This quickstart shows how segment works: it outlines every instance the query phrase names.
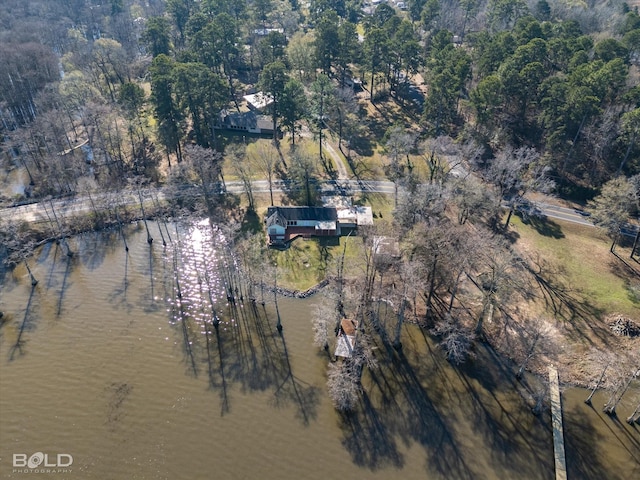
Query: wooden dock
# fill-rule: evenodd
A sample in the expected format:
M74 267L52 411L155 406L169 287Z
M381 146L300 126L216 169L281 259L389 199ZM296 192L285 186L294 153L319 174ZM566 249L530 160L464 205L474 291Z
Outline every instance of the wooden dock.
M559 379L557 370L554 365L549 365L549 380L551 404L551 411L553 434L556 480L567 480L566 462L563 431L562 408L559 385Z

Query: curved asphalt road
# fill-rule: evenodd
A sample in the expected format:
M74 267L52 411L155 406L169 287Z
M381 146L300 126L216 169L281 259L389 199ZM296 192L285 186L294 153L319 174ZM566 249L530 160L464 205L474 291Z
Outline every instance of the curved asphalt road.
M78 196L52 200L56 215L65 216L90 212L92 208L91 199L94 204L103 206L112 202L117 198L117 204L137 205L138 201L137 191L125 190L126 191L96 194L91 197L87 196ZM393 195L395 191L395 183L388 181L364 180L339 180L322 181L320 187L324 195L341 195L348 196L358 193L376 193ZM31 222L47 222L52 216L49 202L40 202L24 205L4 208L0 209L0 220L21 220ZM594 226L585 212L579 210L542 203L534 203L543 216L554 219L592 227ZM225 193L244 194L244 185L239 181L226 182ZM269 186L266 180L253 181L253 193L269 193ZM194 186L187 186L181 188L178 194L184 196L201 195L199 188ZM159 202L165 200L169 195L168 189L152 189ZM639 227L632 225L627 225L622 232L626 236L635 236ZM281 192L285 190L286 184L281 181L273 181L273 192ZM151 198L150 189L146 189L145 201L149 203Z

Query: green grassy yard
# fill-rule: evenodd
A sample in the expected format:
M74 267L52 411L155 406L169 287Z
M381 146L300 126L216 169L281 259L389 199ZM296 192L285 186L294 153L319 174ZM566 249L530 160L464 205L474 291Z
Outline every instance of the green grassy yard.
M587 302L603 315L617 312L640 320L640 304L632 291L635 284L640 283L640 265L629 258L629 249L620 247L616 249L617 256L609 252L611 241L601 230L560 221L556 222L549 220L551 228L540 229L523 223L519 218L514 218L512 230L517 235L516 247L527 252L529 257L534 258L538 257L545 262L547 271L566 287L568 292L579 300Z
M280 251L274 251L273 256L278 262L278 284L292 290L305 290L317 284L327 276L335 275L340 258L345 250L345 272L357 267L362 257L362 240L358 237L341 237L337 239L298 239L293 242L288 250Z

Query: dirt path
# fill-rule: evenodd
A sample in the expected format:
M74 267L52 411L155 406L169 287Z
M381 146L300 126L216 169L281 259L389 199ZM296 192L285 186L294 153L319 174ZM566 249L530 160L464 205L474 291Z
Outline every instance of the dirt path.
M344 163L340 154L333 147L328 141L323 144L326 152L328 152L334 161L334 163L338 172L338 179L345 180L349 179L348 171Z
M327 152L334 162L336 169L338 173L338 179L343 180L348 180L349 176L347 168L344 163L340 154L330 143L326 141L326 135L323 142L323 151ZM312 138L313 136L312 132L307 128L303 127L299 135L306 138Z

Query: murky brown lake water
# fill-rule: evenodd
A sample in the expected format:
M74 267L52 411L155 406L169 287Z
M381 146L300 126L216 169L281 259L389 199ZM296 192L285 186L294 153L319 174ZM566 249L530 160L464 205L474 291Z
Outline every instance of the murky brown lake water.
M309 313L322 296L305 300L279 299L279 309L284 327L282 337L277 333L274 305L227 304L225 285L231 282L219 265L233 263L207 225L163 232L170 244L163 249L155 222L149 224L155 240L150 249L142 225L127 232L130 250L127 256L118 232L89 234L70 240L76 253L70 260L57 245L46 245L30 263L40 283L32 290L24 266L6 274L0 290L0 308L9 318L0 330L0 478L29 478L35 475L16 472L12 465L13 454L62 453L74 456L70 472L35 476L74 479L424 479L553 479L553 447L548 415L540 419L532 415L524 400L513 390L513 374L490 362L491 352L481 349L475 362L461 369L453 370L417 327L407 326L402 353L388 356L380 343L381 369L364 376L365 388L358 412L347 416L337 414L326 395L325 380L327 357L313 347ZM640 430L623 422L634 407L631 393L619 408L620 423L600 413L603 397L596 395L593 410L582 403L585 392L572 388L563 393L569 479L640 479ZM217 332L211 320L219 317Z

